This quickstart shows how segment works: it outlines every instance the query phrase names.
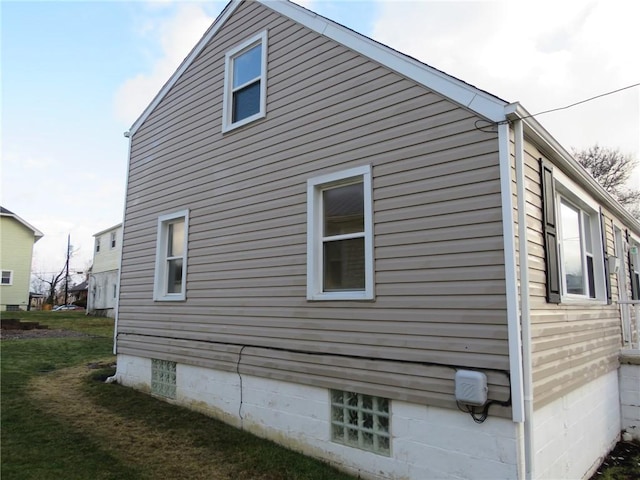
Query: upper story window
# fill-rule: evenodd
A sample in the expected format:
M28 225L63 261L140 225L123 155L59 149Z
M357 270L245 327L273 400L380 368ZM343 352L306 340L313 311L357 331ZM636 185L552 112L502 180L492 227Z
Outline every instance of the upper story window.
M110 237L110 248L112 249L116 247L116 232L111 232Z
M95 252L98 253L100 252L100 237L97 237L95 241Z
M266 71L267 49L267 32L265 31L241 44L227 53L225 59L225 71L222 130L227 131L266 116Z
M313 300L351 300L374 299L373 281L373 255L371 181L371 168L367 166L318 177L308 180L308 187L307 298Z
M13 276L13 272L8 270L2 270L1 273L1 279L0 284L3 285L12 285Z
M156 266L154 290L154 300L163 301L170 301L185 300L186 296L187 241L188 235L188 209L174 213L160 216L158 220L158 234L156 252Z

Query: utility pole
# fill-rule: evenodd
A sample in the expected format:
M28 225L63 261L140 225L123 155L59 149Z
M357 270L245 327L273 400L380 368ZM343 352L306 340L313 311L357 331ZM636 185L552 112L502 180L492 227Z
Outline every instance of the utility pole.
M66 262L65 271L66 269L65 276L65 288L64 305L67 305L68 299L68 293L69 271L69 262L71 249L70 242L70 234L68 234L68 240L67 251Z

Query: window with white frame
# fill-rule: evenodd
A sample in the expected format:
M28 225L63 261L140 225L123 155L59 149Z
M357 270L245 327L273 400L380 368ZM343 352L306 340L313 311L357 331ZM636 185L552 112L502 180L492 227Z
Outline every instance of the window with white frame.
M97 237L95 241L95 252L98 253L100 252L100 237Z
M586 296L596 298L592 233L590 215L564 198L560 198L560 243L561 249L563 290L568 294Z
M371 166L363 166L332 174L320 176L308 180L307 189L307 236L307 298L313 300L351 300L374 299L373 276L373 223L371 189Z
M182 211L160 216L158 220L158 232L156 252L156 266L154 292L154 299L160 301L185 300L186 296L187 239L188 235L188 210Z
M13 271L7 270L2 270L1 273L1 279L0 284L3 285L12 285L13 281Z
M239 45L227 53L225 57L225 70L222 130L227 131L266 116L266 90L267 32L265 31Z
M540 158L540 177L542 208L542 221L544 245L547 302L556 304L565 302L598 300L608 302L610 298L610 283L605 273L605 254L603 242L602 217L598 203L582 188L546 159Z
M110 248L112 249L116 247L116 232L111 232L110 237Z
M350 392L331 390L331 438L335 442L351 446L383 455L390 455L390 399Z

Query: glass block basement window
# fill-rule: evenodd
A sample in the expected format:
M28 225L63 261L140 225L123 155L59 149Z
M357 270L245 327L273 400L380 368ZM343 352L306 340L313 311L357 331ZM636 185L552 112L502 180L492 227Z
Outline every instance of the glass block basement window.
M389 399L349 392L331 390L331 417L332 441L384 455L390 456L390 434Z
M174 399L176 398L176 362L154 359L152 359L152 365L151 388L152 393L164 397Z

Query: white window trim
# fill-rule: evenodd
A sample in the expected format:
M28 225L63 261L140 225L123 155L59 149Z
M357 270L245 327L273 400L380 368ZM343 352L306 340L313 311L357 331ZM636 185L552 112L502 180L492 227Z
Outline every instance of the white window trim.
M9 272L9 283L0 283L0 284L5 286L9 286L13 285L13 279L14 275L12 270L1 270L0 273L5 272ZM1 281L1 277L0 279Z
M307 181L307 300L374 300L373 226L372 183L371 166L367 165L312 178ZM323 249L322 234L323 228L321 207L322 203L321 197L322 187L339 185L357 177L362 177L364 196L364 235L365 257L365 289L356 291L323 292Z
M116 248L117 244L117 236L116 232L111 232L110 235L109 241L110 249L112 249Z
M580 188L562 174L557 175L554 171L556 195L555 203L558 228L558 252L561 288L561 303L589 303L606 304L607 300L601 226L598 204ZM573 207L579 209L581 216L584 212L589 215L591 229L590 233L593 252L592 251L595 292L595 298L591 298L588 294L582 295L567 293L566 278L564 271L564 256L562 240L561 204L563 200ZM581 220L581 228L584 225Z
M157 230L156 255L154 290L153 299L156 301L182 301L186 300L187 257L189 214L189 209L179 211L162 215L158 217ZM167 245L166 225L172 221L173 220L184 219L183 265L181 291L180 293L167 293L166 256L165 254Z
M227 132L266 116L267 49L268 42L267 31L266 30L238 45L225 54L225 60L224 87L223 102L222 125L222 133ZM232 95L233 82L232 67L233 60L247 50L255 46L260 43L262 44L261 53L260 101L260 110L256 114L236 122L232 122L232 110L233 106Z

